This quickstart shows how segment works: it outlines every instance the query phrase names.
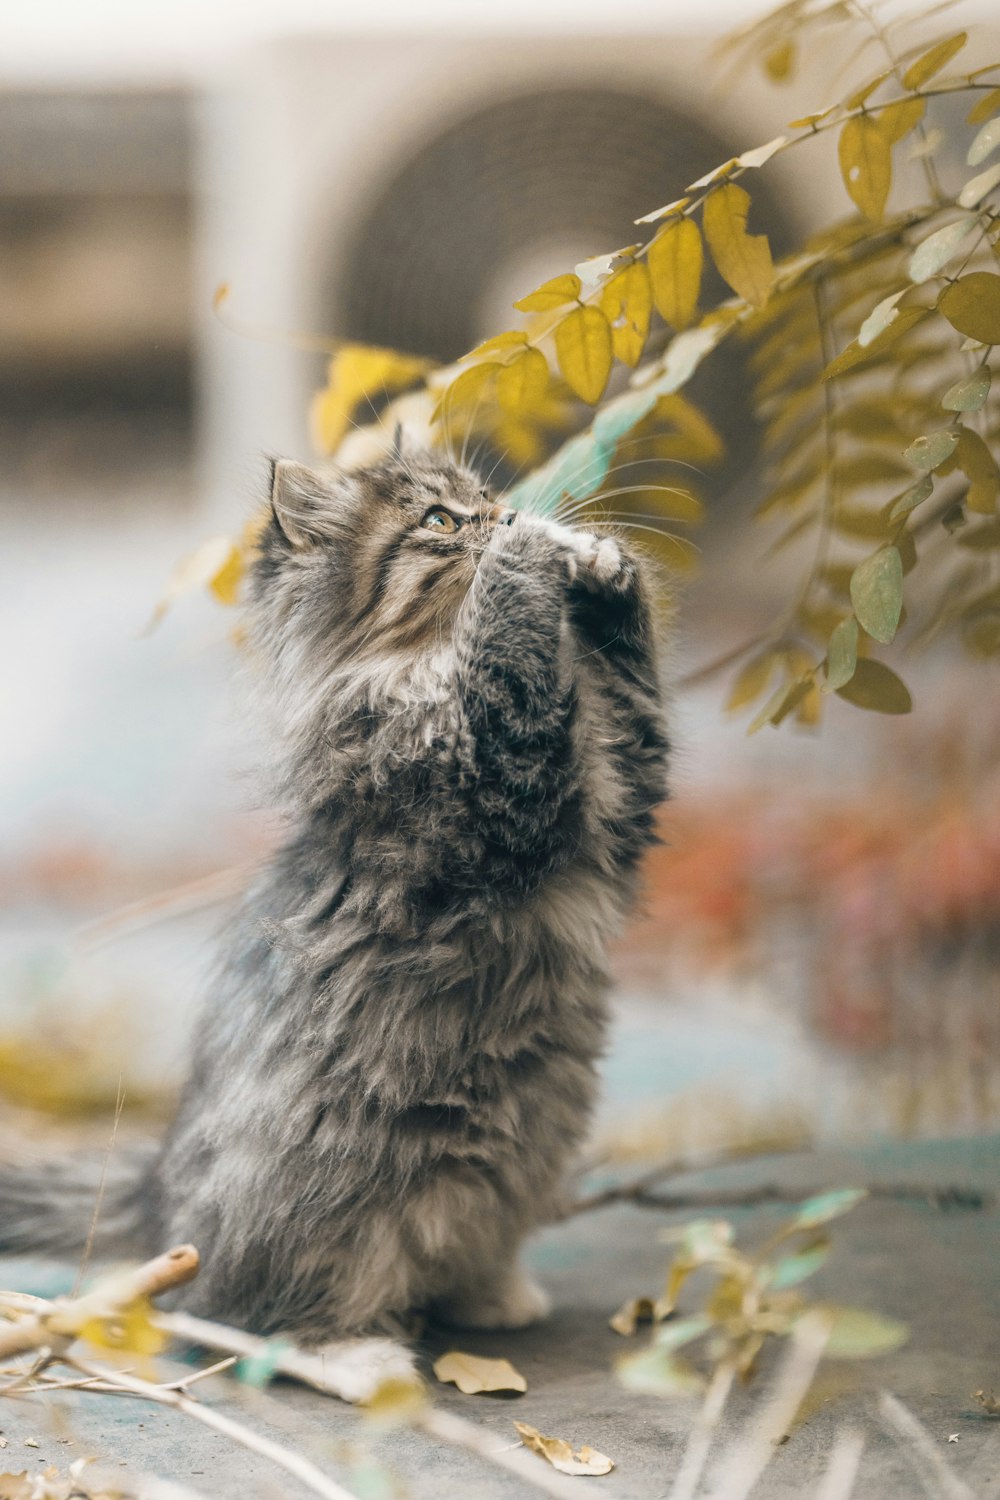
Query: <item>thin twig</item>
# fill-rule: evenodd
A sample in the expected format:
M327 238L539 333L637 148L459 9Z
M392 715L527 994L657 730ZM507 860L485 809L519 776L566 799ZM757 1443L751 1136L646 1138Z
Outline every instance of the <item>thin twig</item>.
M307 1458L287 1448L213 1408L205 1406L179 1389L167 1389L133 1376L123 1374L75 1358L64 1361L82 1374L120 1386L152 1402L182 1412L246 1448L266 1458L292 1475L325 1500L357 1500L356 1496L328 1476Z
M429 1436L452 1447L458 1447L510 1472L527 1484L558 1500L580 1500L580 1487L571 1479L546 1466L546 1462L519 1446L514 1448L496 1447L496 1435L442 1408L428 1407L416 1420L416 1426ZM613 1500L612 1492L602 1486L601 1493L608 1500Z
M115 1145L125 1100L123 1077L119 1073L115 1111L110 1135L105 1149L98 1186L87 1236L71 1295L77 1297L89 1265L105 1192L107 1172Z
M750 1145L737 1144L701 1154L672 1157L644 1170L635 1177L580 1198L567 1210L566 1217L593 1210L653 1188L666 1179L696 1173L767 1156L797 1154L810 1150L813 1144L805 1137L791 1140L785 1137L780 1139L762 1139Z
M31 1315L0 1326L0 1360L35 1350L49 1349L55 1355L61 1354L78 1336L80 1328L90 1320L111 1318L141 1298L149 1298L190 1281L197 1273L199 1261L198 1252L192 1245L175 1247L140 1266L115 1273L101 1282L83 1297L57 1299L50 1303L42 1303Z
M809 1190L786 1189L775 1184L765 1184L745 1189L724 1189L686 1194L657 1192L640 1184L623 1184L620 1189L608 1189L590 1199L580 1200L571 1211L573 1215L620 1202L667 1211L701 1211L707 1209L752 1207L769 1204L794 1204L800 1202ZM993 1195L976 1189L953 1186L906 1184L871 1184L866 1188L869 1198L893 1201L927 1203L939 1209L979 1211L992 1206Z

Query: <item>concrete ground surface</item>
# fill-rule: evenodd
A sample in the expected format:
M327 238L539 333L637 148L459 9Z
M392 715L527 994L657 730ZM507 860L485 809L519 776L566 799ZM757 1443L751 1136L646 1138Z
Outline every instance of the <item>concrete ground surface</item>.
M753 1495L768 1499L816 1495L834 1436L848 1426L863 1434L865 1446L854 1494L864 1500L907 1500L920 1495L1000 1497L1000 1418L986 1415L972 1397L978 1388L1000 1392L1000 1137L877 1146L754 1160L671 1181L671 1190L702 1191L776 1183L803 1196L826 1187L883 1184L979 1189L988 1196L984 1207L943 1209L925 1201L871 1199L832 1226L834 1253L809 1286L820 1299L866 1307L908 1322L912 1338L899 1352L875 1360L830 1363L821 1370L806 1418L776 1451ZM638 1344L611 1331L607 1318L628 1297L658 1293L669 1252L657 1232L696 1215L620 1203L573 1217L542 1234L531 1248L531 1263L554 1297L554 1316L544 1325L519 1333L433 1333L421 1346L435 1401L487 1429L498 1449L517 1443L514 1420L595 1448L615 1460L613 1474L571 1481L603 1500L649 1500L667 1496L697 1404L632 1394L618 1384L611 1370L616 1357ZM67 1393L3 1403L0 1424L7 1443L0 1469L36 1472L86 1454L98 1455L127 1482L142 1471L183 1482L214 1500L298 1500L310 1492L266 1461L176 1413L110 1395ZM512 1500L533 1493L520 1479L407 1429L379 1430L332 1399L280 1382L261 1395L220 1376L197 1388L204 1400L309 1456L365 1500ZM430 1363L447 1348L510 1359L527 1379L528 1391L520 1396L465 1396L432 1380ZM917 1416L960 1487L949 1490L919 1453L886 1430L876 1408L879 1390L892 1391ZM771 1357L750 1386L731 1397L712 1451L716 1463L764 1398L775 1363ZM67 1270L51 1264L11 1259L0 1263L0 1284L47 1295L67 1284ZM736 1222L738 1243L759 1243L788 1210L770 1206L717 1212Z

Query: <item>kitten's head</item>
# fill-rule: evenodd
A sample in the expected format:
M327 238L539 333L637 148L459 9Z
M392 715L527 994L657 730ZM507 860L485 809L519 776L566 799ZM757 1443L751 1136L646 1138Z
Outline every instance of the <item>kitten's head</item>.
M270 655L292 656L303 669L311 659L326 666L389 654L406 656L446 638L474 577L479 558L493 528L511 518L512 512L492 501L477 475L431 454L411 453L353 472L318 472L284 459L271 465L271 517L262 538L254 576L252 612Z

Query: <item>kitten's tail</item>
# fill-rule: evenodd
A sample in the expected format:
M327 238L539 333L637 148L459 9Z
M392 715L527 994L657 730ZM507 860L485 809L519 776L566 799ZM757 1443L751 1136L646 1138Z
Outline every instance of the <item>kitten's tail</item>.
M159 1147L153 1143L117 1147L110 1153L99 1151L78 1153L64 1158L23 1165L0 1165L0 1253L35 1252L59 1255L80 1253L88 1244L97 1254L127 1254L145 1250L151 1204L148 1182Z

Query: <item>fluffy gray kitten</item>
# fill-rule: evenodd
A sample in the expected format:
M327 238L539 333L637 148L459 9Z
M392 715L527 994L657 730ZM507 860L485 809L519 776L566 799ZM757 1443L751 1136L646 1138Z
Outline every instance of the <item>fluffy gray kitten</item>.
M225 966L209 994L177 1116L156 1154L123 1154L106 1190L99 1244L155 1251L186 1240L199 1246L203 1270L180 1299L189 1311L328 1350L327 1376L348 1400L363 1398L384 1375L409 1369L409 1351L393 1341L415 1309L470 1327L522 1327L545 1313L547 1300L518 1262L524 1236L558 1212L562 1179L588 1124L606 1024L606 946L629 908L663 788L666 752L652 621L641 567L620 543L512 511L492 500L473 473L429 455L405 455L364 471L329 477L287 461L273 466L272 512L254 569L247 619L252 653L272 694L282 742L280 790L290 814L288 836L233 923ZM70 1249L85 1238L94 1181L80 1164L0 1174L0 1248Z

